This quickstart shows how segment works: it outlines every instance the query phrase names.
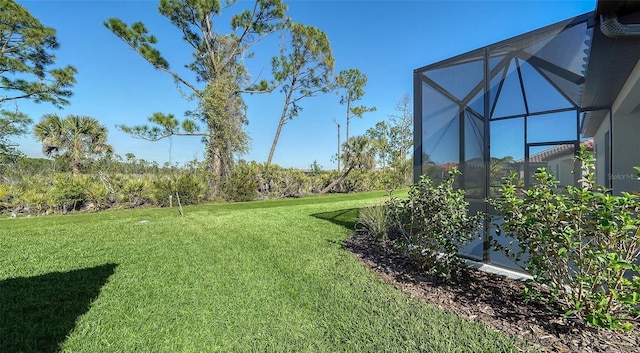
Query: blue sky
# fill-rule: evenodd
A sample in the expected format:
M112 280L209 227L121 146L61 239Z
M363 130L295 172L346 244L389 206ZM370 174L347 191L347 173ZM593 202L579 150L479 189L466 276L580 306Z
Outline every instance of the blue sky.
M336 63L336 73L343 69L357 68L368 76L364 98L358 103L378 108L376 112L366 114L363 119L352 119L350 135L360 134L395 112L394 107L406 92L412 95L412 75L414 69L593 10L596 0L582 1L425 1L351 1L285 0L289 8L288 14L294 21L315 26L326 32L331 43ZM75 65L79 72L70 105L60 110L50 105L19 102L19 108L37 122L46 113L89 115L98 119L109 129L109 141L120 156L131 153L148 161L168 162L171 149L171 162L181 164L196 158L202 161L204 148L198 137L174 137L171 141L149 142L132 138L116 129L116 124L140 125L154 112L172 113L179 118L196 103L184 100L170 76L153 68L103 26L104 19L117 17L128 23L141 20L159 40L158 47L172 67L188 78L194 77L182 66L190 62L191 51L180 39L180 34L167 19L158 14L156 0L65 1L51 0L33 1L17 1L24 6L45 25L55 28L61 47L56 52L58 66ZM334 117L341 125L344 138L345 107L340 105L338 94L327 94L302 101L303 109L298 118L285 125L274 156L274 162L285 167L307 168L314 160L327 169L336 168L336 163L330 159L336 151L336 125L331 121ZM241 158L262 162L266 160L282 108L283 98L277 91L271 94L247 96L249 124L247 130L252 139L250 152ZM276 34L254 47L255 56L245 62L254 77L270 79L271 75L270 58L277 54L279 39ZM15 140L22 151L31 156L40 156L40 145L30 135ZM252 5L249 0L240 0L230 11ZM227 24L225 18L215 25L222 30Z

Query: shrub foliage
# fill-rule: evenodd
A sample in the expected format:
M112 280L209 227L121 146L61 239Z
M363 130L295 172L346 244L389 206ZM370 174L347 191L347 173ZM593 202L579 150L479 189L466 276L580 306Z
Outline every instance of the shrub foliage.
M362 233L367 235L377 242L385 242L388 240L387 229L388 222L387 217L388 212L386 206L379 204L360 209L358 213L358 219L355 226L356 232Z
M517 177L514 173L503 184L500 197L490 202L501 213L502 223L497 226L498 231L519 244L520 250L515 251L496 246L516 261L523 261L527 271L532 274L535 281L548 286L552 299L563 305L567 312L595 326L618 329L630 329L632 326L628 319L637 315L640 301L640 284L638 260L640 253L640 197L626 193L616 197L602 186L596 184L593 171L594 161L592 155L583 149L577 160L581 165L582 178L579 182L580 186L567 186L566 190L558 189L558 181L547 169L539 169L535 176L536 184L528 190L521 191L517 186Z
M469 217L468 204L464 199L464 190L454 188L455 178L461 173L454 167L449 173L449 177L436 184L429 176L423 175L418 183L410 188L407 199L391 198L387 203L389 213L387 217L389 237L405 252L416 261L420 268L431 274L448 279L467 268L464 262L458 255L459 250L479 235L481 216L477 214Z
M199 162L193 161L182 167L165 164L163 168L137 159L132 154L125 163L116 157L104 158L80 175L72 176L70 170L62 170L52 160L22 158L10 165L0 164L0 213L31 214L63 213L73 211L97 211L113 208L127 208L177 205L177 192L183 205L211 201L244 201L288 197L302 197L320 192L341 174L336 171L323 171L316 165L311 171L253 162L239 161L229 175L221 184L222 194L213 199L209 188L211 175ZM331 192L356 192L385 188L385 181L393 170L379 171L355 171L332 189Z
M357 225L357 230L366 233L377 241L389 242L400 251L412 258L418 267L426 273L448 281L467 268L463 260L458 256L459 250L479 235L481 216L477 214L469 217L468 204L464 199L464 190L454 188L456 176L461 173L454 167L447 178L436 184L429 176L423 175L418 183L410 188L407 199L392 197L382 206L375 206L361 210Z

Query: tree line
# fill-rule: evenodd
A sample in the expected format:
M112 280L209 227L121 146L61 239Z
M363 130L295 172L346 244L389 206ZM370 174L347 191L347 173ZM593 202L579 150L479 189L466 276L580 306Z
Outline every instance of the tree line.
M335 62L327 35L318 28L298 23L286 15L287 5L280 0L258 0L230 17L229 32L218 32L214 24L236 7L236 1L159 0L158 12L170 20L183 40L192 50L193 61L186 66L197 77L194 83L177 73L157 48L158 40L141 21L128 24L117 18L108 18L103 25L157 70L171 76L188 99L197 101L197 108L184 113L185 119L177 119L173 113L153 112L145 125L120 125L116 127L136 138L156 141L174 136L193 136L201 138L205 146L205 160L201 165L209 200L223 197L239 163L239 157L248 151L249 137L245 130L248 119L243 96L247 94L267 94L279 89L284 99L274 138L265 166L271 165L278 141L287 123L300 115L305 99L326 93L339 92L341 104L345 106L346 138L335 157L344 164L344 168L318 192L336 191L354 170L373 170L376 166L392 174L393 184L404 185L410 178L411 165L409 160L412 141L412 116L409 96L405 95L396 108L398 114L378 123L361 136L349 136L350 119L377 110L357 103L364 97L367 76L354 67L333 75ZM0 163L6 166L25 156L11 142L11 137L28 133L33 121L16 106L10 110L10 103L25 100L61 107L68 104L77 71L73 66L55 67L55 51L58 47L55 29L45 26L26 9L12 0L0 0L1 13L0 30L0 88L5 94L0 97ZM68 163L74 176L79 176L89 168L114 159L114 150L108 143L107 128L93 117L72 115L62 118L54 114L46 114L33 128L33 134L42 144L43 153L57 161ZM278 31L287 38L272 61L272 80L254 81L244 62L256 44Z

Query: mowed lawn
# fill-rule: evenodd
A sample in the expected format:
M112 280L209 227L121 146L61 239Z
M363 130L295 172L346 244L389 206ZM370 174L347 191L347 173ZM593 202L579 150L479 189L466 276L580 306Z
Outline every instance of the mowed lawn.
M421 303L380 280L340 244L349 236L358 208L381 201L383 192L230 204L216 204L186 207L184 217L179 216L177 208L109 211L101 213L51 216L0 220L0 352L420 352L516 352L522 350L514 339L463 320Z

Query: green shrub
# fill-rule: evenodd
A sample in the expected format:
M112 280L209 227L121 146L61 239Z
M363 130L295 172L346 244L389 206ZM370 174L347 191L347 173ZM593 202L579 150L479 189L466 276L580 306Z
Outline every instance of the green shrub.
M136 207L145 205L168 206L170 195L176 203L176 191L182 204L195 204L208 199L212 177L201 162L193 161L182 167L166 165L163 169L132 157L126 164L117 155L99 161L88 169L88 173L74 178L67 173L56 172L56 162L45 159L25 159L25 167L15 163L2 170L12 170L11 175L0 175L5 189L0 190L0 212L34 213L80 211L86 210L95 211L121 207ZM240 161L228 177L217 184L216 200L247 201L257 199L292 197L301 197L319 192L343 174L337 171L322 171L316 162L310 172L261 163ZM352 172L345 180L334 188L331 192L353 192L384 188L388 172L356 170ZM134 171L138 173L154 172L152 174L129 174ZM133 169L132 162L141 166Z
M257 186L258 195L255 197L266 198L297 197L305 196L313 192L313 177L298 169L293 168L287 169L274 165L259 164L252 162L249 171L242 164L239 167L245 175L254 175Z
M86 193L87 210L92 211L98 211L106 209L112 206L108 203L109 197L109 191L105 185L101 183L93 177L87 186Z
M103 200L105 208L115 208L119 207L124 197L123 192L124 187L129 177L113 172L100 172L96 175L98 179L97 183L106 190L106 194ZM97 206L99 210L103 207Z
M594 182L593 157L583 149L577 160L582 164L582 178L579 186L568 186L565 192L558 190L558 182L547 169L539 169L535 175L537 184L519 194L517 184L517 176L513 174L503 184L500 197L490 202L501 213L502 223L496 229L517 244L522 249L516 252L496 246L500 250L506 250L507 255L515 260L524 262L526 270L533 275L534 281L547 285L551 291L551 299L555 300L566 309L567 313L596 326L617 329L629 329L633 326L626 320L638 314L638 305L640 301L640 268L637 263L640 252L640 197L625 193L619 196L612 196L608 190Z
M387 182L389 171L355 169L341 182L334 186L330 192L337 193L348 193L375 190L382 190L387 188L388 182ZM312 177L313 183L311 187L311 192L318 192L331 183L340 177L344 173L335 171L330 171L319 175L315 175Z
M243 160L240 160L233 170L231 174L227 179L223 186L224 196L227 200L234 201L249 201L254 200L259 196L258 191L259 185L257 180L258 178L259 172L257 163L253 162L249 163ZM263 182L262 188L266 188L264 192L269 192L269 179Z
M301 197L310 194L312 189L310 180L311 178L298 169L282 169L281 173L278 175L280 182L280 188L279 197Z
M175 189L178 194L180 198L180 202L184 205L197 204L205 200L208 190L207 186L204 181L200 180L195 176L191 174L183 174L176 178L175 183Z
M309 181L309 192L312 194L316 194L320 192L325 186L329 184L329 182L328 181L325 185L325 179L329 179L325 176L330 173L328 172L323 172L321 173L308 175Z
M357 222L355 227L356 231L367 235L377 242L385 242L387 239L387 210L384 205L376 205L368 207L360 209Z
M51 191L53 182L51 181L51 177L35 176L26 176L17 182L11 185L10 190L10 201L9 208L18 213L34 213L39 214L47 211L51 209L53 204Z
M357 169L351 172L344 181L342 187L342 192L348 192L346 193L385 189L385 183L386 173L382 171Z
M318 193L331 183L339 178L343 173L336 170L332 170L315 177L318 183L314 188L314 192ZM344 182L338 184L329 192L337 192L335 193L345 192L343 186Z
M412 186L408 193L408 199L400 199L393 197L386 203L388 226L388 236L401 250L414 259L418 266L429 274L448 280L459 272L467 269L466 263L458 256L459 250L479 235L481 216L477 214L472 216L468 216L468 204L464 199L464 190L454 190L455 177L461 173L454 167L447 178L436 185L430 177L423 175L418 183Z
M153 180L153 188L151 197L161 206L166 206L170 204L169 197L176 198L176 193L178 194L182 205L193 204L199 203L205 199L208 190L206 185L202 180L198 180L194 175L186 173L183 173L166 177L158 177ZM131 184L141 190L140 192L144 191L144 183L136 185Z
M370 190L372 181L371 175L373 172L368 171L360 169L354 169L344 180L341 186L341 192L350 193L362 191Z
M131 178L126 180L122 189L122 201L127 203L127 206L133 208L152 203L153 198L153 186L148 178ZM169 187L169 190L178 190L178 188L173 188Z
M11 191L11 187L9 184L1 183L0 184L0 214L4 212L9 209L12 203L11 201L12 201L13 196Z
M57 173L54 177L53 185L51 191L51 205L57 210L66 213L67 211L76 210L83 206L87 200L87 195L86 191L89 184L89 179L85 177L75 176L65 173Z

